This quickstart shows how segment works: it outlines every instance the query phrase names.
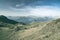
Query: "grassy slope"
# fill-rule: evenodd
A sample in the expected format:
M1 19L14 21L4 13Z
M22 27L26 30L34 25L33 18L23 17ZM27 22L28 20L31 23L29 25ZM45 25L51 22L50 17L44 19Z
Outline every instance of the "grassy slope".
M21 30L17 31L14 30L16 29L3 28L0 29L0 33L1 37L0 35L0 40L60 40L60 19L55 20L50 22L44 23L37 23L39 22L35 23L31 23L30 25L23 25L20 27L20 26L18 27L22 28Z
M49 23L44 24L41 29L41 27L39 27L30 29L25 31L26 32L21 33L23 37L19 40L60 40L59 36L60 38L60 20L59 23L56 19L55 21L53 21Z
M28 25L20 25L18 24L18 25L16 25L16 27L18 26L20 28L20 31L16 31L16 28L15 29L11 29L9 27L0 27L0 40L20 40L20 38L23 38L23 36L27 36L28 33L30 33L29 31L31 30L32 33L28 35L28 36L35 32L35 30L37 31L37 28L38 28L39 24L42 24L42 23L32 23ZM19 26L18 25L19 25Z
M60 21L54 20L56 21L48 22L50 23L45 23L44 26L43 24L41 28L41 26L29 29L25 30L23 30L25 31L20 33L19 31L18 34L19 38L18 36L19 40L60 40L59 36L60 38Z

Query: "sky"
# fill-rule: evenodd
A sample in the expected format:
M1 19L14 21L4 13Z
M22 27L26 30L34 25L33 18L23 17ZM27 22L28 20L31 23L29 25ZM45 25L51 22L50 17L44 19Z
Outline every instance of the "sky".
M49 16L56 17L60 17L60 0L0 0L0 15L11 16Z

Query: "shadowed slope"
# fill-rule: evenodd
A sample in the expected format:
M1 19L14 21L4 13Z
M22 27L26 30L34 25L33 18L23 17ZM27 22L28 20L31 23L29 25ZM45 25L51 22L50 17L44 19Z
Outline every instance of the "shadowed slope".
M0 17L0 22L12 24L17 24L18 22L11 20L6 17L2 15Z

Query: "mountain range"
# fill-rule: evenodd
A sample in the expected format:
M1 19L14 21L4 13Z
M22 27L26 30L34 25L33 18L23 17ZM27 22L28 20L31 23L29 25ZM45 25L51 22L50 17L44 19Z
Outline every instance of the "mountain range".
M34 22L45 22L55 19L52 17L42 17L30 16L8 16L9 19L14 20L18 22L22 22L28 24Z

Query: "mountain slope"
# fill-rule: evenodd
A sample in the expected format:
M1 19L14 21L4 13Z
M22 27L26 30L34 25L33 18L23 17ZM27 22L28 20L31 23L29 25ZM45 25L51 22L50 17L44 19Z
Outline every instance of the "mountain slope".
M58 19L48 22L40 23L36 22L38 23L33 23L27 26L27 25L22 26L25 27L25 26L28 27L32 27L27 29L25 28L25 30L22 30L24 29L17 31L6 28L0 29L0 33L1 37L0 35L0 40L60 40L60 19Z
M33 28L32 30L29 31L33 31L34 30L35 32L30 35L28 34L28 36L23 37L21 40L25 39L24 40L60 40L59 36L60 37L60 19L58 19L48 23L47 23L42 26L42 29L40 29L41 27L36 29L35 31ZM24 35L26 35L25 33ZM28 32L28 30L27 31ZM58 20L59 20L59 21ZM37 30L37 31L36 31ZM23 35L23 34L22 34Z
M11 20L6 17L2 15L0 17L0 22L12 24L14 24L18 23L18 22Z
M40 26L35 28L33 28L26 30L20 34L19 34L20 32L18 32L18 34L20 37L18 37L19 38L19 40L60 40L60 19L54 20L43 25L42 27ZM59 20L59 21L58 21Z

